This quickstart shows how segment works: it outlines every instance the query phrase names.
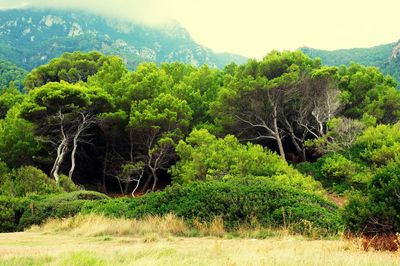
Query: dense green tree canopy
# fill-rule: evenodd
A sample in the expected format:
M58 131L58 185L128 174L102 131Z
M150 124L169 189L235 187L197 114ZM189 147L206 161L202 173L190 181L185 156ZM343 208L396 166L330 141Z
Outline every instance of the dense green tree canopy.
M24 165L33 163L34 156L40 151L40 143L35 139L34 130L34 126L29 122L19 117L20 111L20 106L16 104L12 109L8 111L7 115L2 121L0 118L0 160L6 163L9 167L14 168Z
M0 90L0 119L4 118L9 110L14 106L23 101L25 97L26 96L19 91L15 87L11 86L11 87Z
M65 81L69 83L76 83L80 81L86 82L89 77L95 74L108 59L108 58L97 52L83 53L76 52L72 53L64 53L61 57L51 60L48 64L38 67L30 72L23 83L27 91L44 85L49 82L54 82Z
M23 82L25 78L25 77L28 73L27 71L9 62L4 60L0 60L0 91L5 88L9 86L12 81L15 87L17 87L20 91L23 87Z

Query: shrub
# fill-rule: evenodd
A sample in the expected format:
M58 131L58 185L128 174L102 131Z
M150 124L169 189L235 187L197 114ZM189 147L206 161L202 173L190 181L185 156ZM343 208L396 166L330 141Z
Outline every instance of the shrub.
M12 172L12 180L13 178L15 196L22 197L32 193L39 194L46 194L59 193L63 190L57 186L55 181L51 179L42 171L32 166L23 166Z
M242 179L235 178L225 181L195 182L184 185L174 185L161 192L151 193L139 198L127 199L129 198L110 200L93 203L87 202L81 212L86 213L102 213L109 216L115 217L138 218L150 215L163 215L172 213L189 221L198 221L210 222L218 216L223 220L227 228L234 228L244 224L252 224L255 220L263 226L289 226L305 220L309 221L323 234L338 232L341 226L341 221L337 213L337 207L317 195L284 185L279 184L259 177L247 177Z
M30 200L29 205L29 210L24 212L22 216L19 224L17 229L21 230L30 226L34 224L40 224L44 221L49 218L63 218L75 215L75 214L79 213L82 207L86 201L92 201L105 199L109 199L109 197L103 194L97 192L87 191L78 191L74 192L56 195L52 195L45 198L38 198Z
M0 195L11 195L12 190L13 186L12 181L10 177L10 171L7 166L4 162L0 161Z
M241 144L235 136L229 135L224 138L218 138L204 129L192 131L185 141L180 141L176 148L176 152L181 159L171 170L174 182L182 184L198 181L224 180L236 177L255 176L261 176L311 191L320 190L320 184L310 177L303 175L292 167L284 160L279 156L273 152L263 148L262 146L249 143L245 145Z
M345 221L346 229L353 233L368 235L392 235L397 232L400 232L400 160L396 160L391 162L386 166L378 170L372 179L368 186L367 196L364 196L358 193L351 197L343 212L343 217Z
M341 194L350 189L355 188L359 190L366 191L367 184L370 180L372 175L369 168L355 160L354 161L349 159L343 155L338 153L331 153L319 158L315 163L302 163L296 166L302 173L313 176L317 180L321 182L323 186L336 193Z
M60 175L59 184L63 191L67 192L71 192L80 190L80 189L69 177L64 175Z
M370 163L374 163L379 165L383 165L392 160L399 154L400 150L399 143L400 145L400 123L392 125L379 125L375 127L371 127L365 130L362 135L357 138L356 144L359 148L361 150L360 157L366 161Z
M323 163L321 167L321 171L324 176L336 182L351 182L353 176L357 174L357 165L343 156L339 154L334 154L331 156L326 158Z
M11 232L16 231L21 217L23 213L26 208L26 203L27 205L26 199L2 196L0 196L0 233L7 232Z

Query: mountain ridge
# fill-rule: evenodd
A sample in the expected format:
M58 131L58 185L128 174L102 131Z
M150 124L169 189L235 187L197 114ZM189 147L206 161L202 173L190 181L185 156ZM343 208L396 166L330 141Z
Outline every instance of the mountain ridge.
M316 49L304 46L298 49L312 58L320 58L323 64L335 66L352 64L352 62L362 64L368 66L373 66L378 68L383 73L391 76L399 82L400 82L400 56L398 56L400 52L400 41L379 45L367 48L361 48L339 49L330 51L321 49Z
M69 11L54 9L9 9L0 11L0 59L7 60L24 69L30 70L49 61L65 52L81 51L86 52L95 50L109 55L114 54L120 56L131 69L135 68L139 63L148 61L160 63L165 62L179 61L197 66L204 64L221 68L232 61L236 63L243 63L248 59L239 55L227 53L216 53L210 49L194 42L188 31L175 21L171 21L166 24L158 26L149 26L124 19L112 18L77 10Z

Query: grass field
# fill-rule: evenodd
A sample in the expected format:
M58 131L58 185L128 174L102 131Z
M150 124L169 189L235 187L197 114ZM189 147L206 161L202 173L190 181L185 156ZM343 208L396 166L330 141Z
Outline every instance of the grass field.
M310 241L295 237L275 237L263 240L249 239L224 239L212 237L196 237L190 238L174 237L160 238L148 236L139 238L106 236L92 237L73 236L61 233L55 234L49 234L38 232L25 232L19 233L0 234L0 265L138 265L353 265L400 265L400 254L383 252L363 252L356 243L337 240L316 240Z
M209 224L198 224L191 227L181 219L171 215L160 217L151 217L141 220L135 220L108 218L98 215L79 215L71 218L60 220L51 220L40 226L36 226L25 232L0 234L0 265L63 265L67 266L80 265L192 265L329 265L400 265L400 252L395 253L385 252L364 252L361 248L359 241L329 240L309 240L300 236L293 236L286 230L258 229L246 229L240 230L234 234L225 231L222 222L218 219ZM193 235L197 237L188 237Z

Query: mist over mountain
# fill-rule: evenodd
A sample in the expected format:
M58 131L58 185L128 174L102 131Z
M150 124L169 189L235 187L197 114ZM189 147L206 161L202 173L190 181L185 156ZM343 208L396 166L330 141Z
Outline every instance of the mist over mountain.
M7 60L24 69L30 70L66 52L80 51L85 52L96 50L109 55L119 55L131 69L135 68L139 63L148 61L160 63L165 62L179 61L197 66L204 64L220 68L231 62L242 63L246 61L245 57L238 55L226 53L215 53L210 49L196 43L191 37L187 30L173 20L158 26L151 26L125 19L113 18L92 14L82 11L73 11L50 9L12 9L8 10L0 10L0 59Z
M382 72L385 74L390 75L399 82L400 80L400 41L367 48L363 48L343 49L331 51L309 48L311 47L303 47L299 49L312 58L321 58L323 64L335 66L344 65L348 65L353 62L369 66L375 66Z

